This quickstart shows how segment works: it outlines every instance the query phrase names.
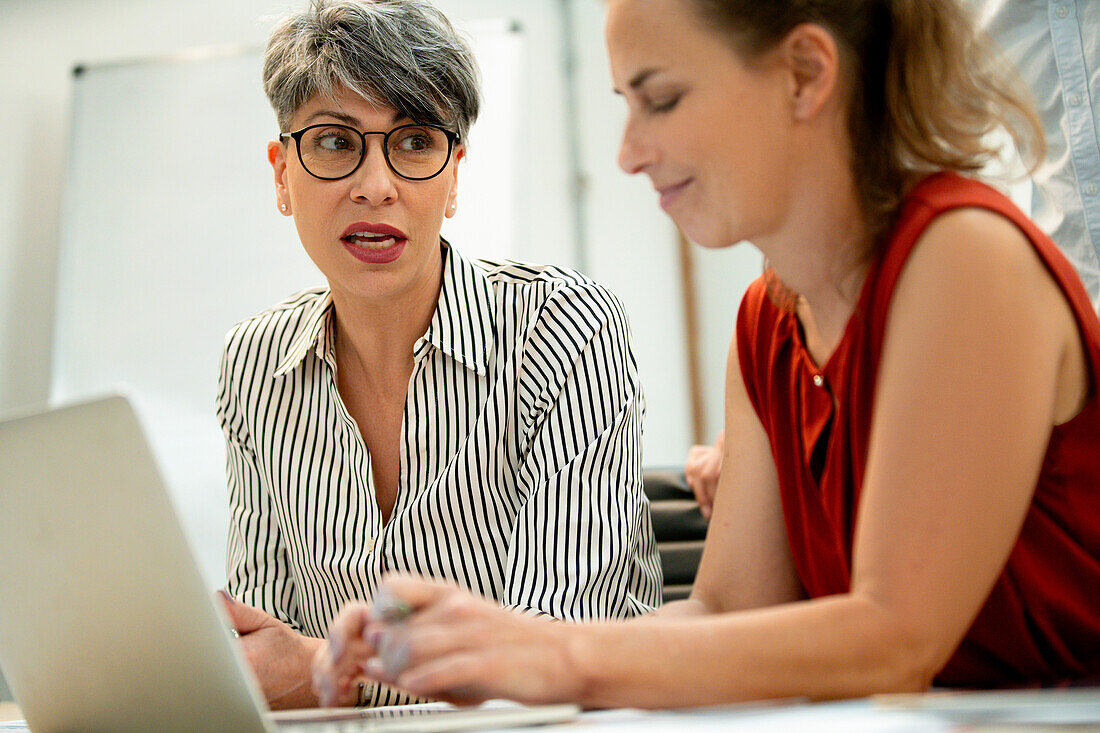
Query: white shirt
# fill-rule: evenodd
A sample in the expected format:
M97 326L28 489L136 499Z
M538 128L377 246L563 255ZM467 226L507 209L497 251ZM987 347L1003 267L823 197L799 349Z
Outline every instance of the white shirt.
M1031 217L1059 246L1076 267L1095 305L1100 311L1100 125L1100 0L969 0L979 11L980 24L1016 66L1020 76L1030 89L1047 138L1047 157L1032 176Z
M400 571L449 580L512 608L566 619L625 618L651 611L660 601L661 571L641 477L640 441L644 409L625 311L612 293L572 270L510 263L470 262L448 245L438 305L427 332L416 341L402 429L397 496L390 520L383 525L375 494L368 450L336 390L332 298L327 290L308 290L235 326L227 336L216 408L226 436L231 520L227 563L229 592L308 635L321 638L345 601L372 597L384 572ZM371 703L392 704L399 700L380 686Z

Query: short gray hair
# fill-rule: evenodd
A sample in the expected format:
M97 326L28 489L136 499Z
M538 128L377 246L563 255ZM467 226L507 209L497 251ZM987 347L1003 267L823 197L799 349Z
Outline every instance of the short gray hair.
M333 97L345 88L377 106L392 106L415 122L440 124L453 128L463 142L478 113L480 104L478 65L470 47L441 12L423 0L311 0L306 10L282 18L272 31L265 54L263 74L264 88L277 117L281 132L288 132L293 113L315 96Z

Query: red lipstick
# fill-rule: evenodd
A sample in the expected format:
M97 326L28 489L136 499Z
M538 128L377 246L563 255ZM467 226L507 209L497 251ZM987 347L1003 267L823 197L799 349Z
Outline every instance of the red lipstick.
M398 260L407 243L407 234L394 227L383 223L356 222L347 227L341 237L341 242L350 254L360 261L373 264L384 264Z

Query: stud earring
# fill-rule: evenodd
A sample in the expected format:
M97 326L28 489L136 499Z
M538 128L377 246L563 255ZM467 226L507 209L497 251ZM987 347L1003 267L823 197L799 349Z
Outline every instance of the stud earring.
M448 209L448 214L453 215L456 211L456 203L452 201L449 206Z
M286 203L284 202L280 203L279 207L281 212L285 213L288 211L288 207Z

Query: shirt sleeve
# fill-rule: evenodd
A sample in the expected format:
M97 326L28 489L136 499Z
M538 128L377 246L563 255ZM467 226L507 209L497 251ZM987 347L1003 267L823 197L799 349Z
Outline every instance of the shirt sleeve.
M607 291L591 283L556 290L546 301L527 342L520 374L518 395L526 437L518 480L527 493L511 534L503 604L525 613L546 614L562 619L626 618L649 612L660 602L661 573L647 500L643 492L640 446L644 405L625 312L620 302Z
M242 405L241 380L238 373L240 364L249 361L244 355L239 328L228 335L222 358L217 404L217 415L225 436L227 463L227 483L230 517L227 551L227 591L240 601L261 609L299 631L297 591L289 570L289 562L269 492L259 467L253 441L248 429L247 409Z

